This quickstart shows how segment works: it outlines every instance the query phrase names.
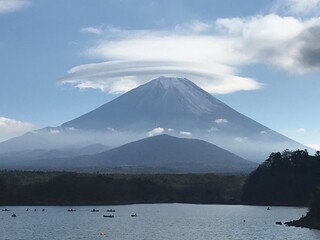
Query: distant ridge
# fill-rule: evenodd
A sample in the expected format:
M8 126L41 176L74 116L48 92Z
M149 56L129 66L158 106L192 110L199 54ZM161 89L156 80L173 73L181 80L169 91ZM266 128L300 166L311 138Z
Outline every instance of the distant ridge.
M43 160L27 163L39 167L64 168L68 168L72 167L80 169L87 168L103 169L122 168L124 172L129 169L138 169L142 172L147 169L151 169L155 172L188 173L227 172L232 173L249 172L255 168L257 164L244 159L232 153L205 141L194 139L179 138L167 135L159 135L139 140L98 154L87 156L81 156L72 158L58 159L54 161Z

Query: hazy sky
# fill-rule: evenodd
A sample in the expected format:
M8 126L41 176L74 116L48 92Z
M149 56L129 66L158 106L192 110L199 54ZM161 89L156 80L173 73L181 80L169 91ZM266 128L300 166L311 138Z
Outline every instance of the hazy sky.
M48 126L56 126L87 112L105 103L138 85L161 75L186 77L235 109L261 123L304 144L320 145L319 77L320 63L320 0L258 0L116 0L0 0L0 141L32 129Z

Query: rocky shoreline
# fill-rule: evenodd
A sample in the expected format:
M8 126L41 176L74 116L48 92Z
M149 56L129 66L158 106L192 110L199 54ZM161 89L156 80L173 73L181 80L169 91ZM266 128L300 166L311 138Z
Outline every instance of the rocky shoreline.
M299 220L295 220L288 222L285 223L286 226L302 227L305 228L316 229L320 230L320 218L318 215L311 212L308 212L306 216L301 217Z

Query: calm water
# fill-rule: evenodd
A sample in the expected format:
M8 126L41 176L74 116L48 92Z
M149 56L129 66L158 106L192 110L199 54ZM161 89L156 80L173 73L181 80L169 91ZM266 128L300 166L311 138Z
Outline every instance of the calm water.
M25 240L38 239L62 240L69 239L81 239L148 240L162 240L166 239L183 240L189 239L196 240L252 239L267 240L277 239L281 240L290 239L309 240L320 239L320 231L276 225L276 221L284 222L289 220L298 219L301 215L306 213L307 208L279 207L272 207L270 211L266 211L266 207L248 206L172 204L141 204L139 205L113 206L92 206L73 207L77 212L67 212L68 207L44 207L46 211L32 211L26 212L26 207L7 207L11 212L0 212L0 239L21 239ZM114 218L104 218L103 216L110 207L116 210ZM92 208L100 209L97 213L89 212ZM131 217L132 213L138 213L138 218ZM16 214L16 218L11 217L12 212ZM36 207L27 207L32 210ZM105 234L100 236L100 231ZM36 208L42 210L41 206Z

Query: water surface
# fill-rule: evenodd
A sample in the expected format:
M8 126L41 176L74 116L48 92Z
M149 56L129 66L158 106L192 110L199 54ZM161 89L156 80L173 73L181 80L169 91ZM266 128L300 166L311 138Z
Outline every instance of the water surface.
M113 206L51 207L34 206L4 207L12 210L8 212L0 212L0 239L17 240L33 239L37 240L44 239L56 240L75 239L92 239L135 240L161 240L165 239L184 240L188 239L197 240L216 240L231 239L242 240L255 239L266 240L277 239L281 240L292 239L309 240L320 239L320 231L276 225L276 221L283 222L299 218L306 213L307 208L283 207L272 207L268 212L266 207L256 206L226 205L203 205L181 204L139 204L137 205ZM109 208L115 209L114 218L103 218ZM70 208L76 209L76 212L66 212ZM99 212L89 212L94 208L99 209ZM130 217L136 212L139 217ZM16 218L10 217L14 212L17 216ZM34 207L39 210L34 212ZM26 212L27 207L31 211Z

